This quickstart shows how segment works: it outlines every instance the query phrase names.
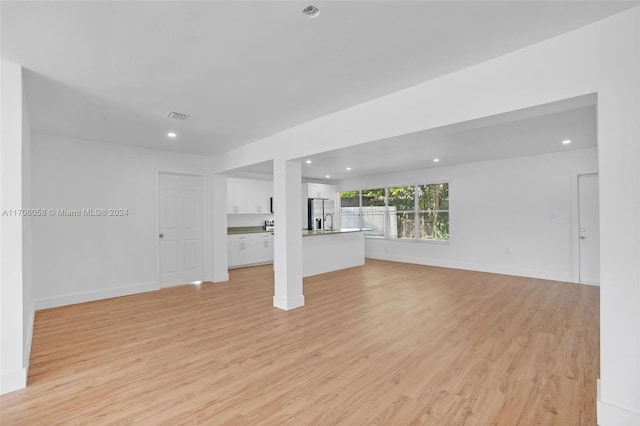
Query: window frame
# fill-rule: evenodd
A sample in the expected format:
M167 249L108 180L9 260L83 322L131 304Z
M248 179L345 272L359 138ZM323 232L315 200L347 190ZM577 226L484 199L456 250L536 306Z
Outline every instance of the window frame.
M417 226L416 216L417 194L417 185L391 185L387 187L385 192L386 196L386 201L387 211L386 209L387 220L386 218L389 227L385 236L387 240L398 241L411 241L416 239L417 231L416 224ZM392 212L391 212L389 202L389 197L390 189L397 188L406 188L408 187L413 188L413 210L397 210L392 213L396 213L394 214L408 213L414 215L413 222L413 231L414 235L410 238L396 237L390 237L391 216ZM397 222L396 227L397 229Z
M384 211L385 219L383 236L370 235L364 234L365 238L380 239L397 242L437 244L449 244L451 240L451 180L445 179L440 180L430 180L415 184L374 185L363 189L346 190L341 192L346 192L357 191L359 200L358 213L358 221L359 229L363 230L363 223L364 217L362 201L362 197L363 191L380 189L384 189L385 196ZM413 211L401 211L414 214L414 234L412 238L392 238L389 236L391 223L389 204L389 188L413 187L414 203L414 207ZM447 240L427 239L420 238L420 231L419 222L421 213L447 213L448 221L448 236ZM440 185L445 183L448 188L448 209L444 210L440 209L436 210L419 210L419 193L418 188L421 186Z
M368 207L382 207L383 223L383 235L367 235L366 230L364 234L366 238L377 239L387 239L388 219L387 215L388 193L388 189L384 186L378 186L376 187L363 189L359 190L360 198L360 229L364 228L365 213L363 203L363 192L366 191L384 190L384 206L365 206Z
M448 207L446 210L442 209L428 210L420 210L418 193L417 188L416 191L416 195L415 199L416 207L416 225L415 223L416 230L420 229L419 225L420 215L422 213L447 213L448 221L448 238L445 240L429 239L425 239L419 238L419 234L416 233L416 241L427 242L444 243L449 242L451 237L450 208L450 181L440 181L433 183L424 183L416 185L416 187L421 186L432 186L445 184L447 185L448 201Z

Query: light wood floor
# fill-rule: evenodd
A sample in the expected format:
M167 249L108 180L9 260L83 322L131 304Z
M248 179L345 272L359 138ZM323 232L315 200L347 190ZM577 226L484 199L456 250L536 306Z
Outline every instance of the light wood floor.
M388 262L368 260L366 266L305 279L306 307L287 312L272 307L272 273L271 266L232 270L230 283L181 286L161 291L41 311L36 316L28 388L0 397L1 424L51 425L56 424L194 424L299 425L316 424L539 425L595 425L595 400L599 361L599 288L590 286Z

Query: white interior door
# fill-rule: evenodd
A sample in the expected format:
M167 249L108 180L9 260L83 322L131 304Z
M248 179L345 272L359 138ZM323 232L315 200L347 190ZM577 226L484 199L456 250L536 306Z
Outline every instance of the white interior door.
M160 173L159 200L160 278L162 287L177 285L202 280L204 276L203 265L203 249L202 178L195 176L176 175Z
M599 253L600 249L599 226L599 183L597 174L578 175L579 213L579 278L581 283L595 284L599 284L600 280L600 262Z

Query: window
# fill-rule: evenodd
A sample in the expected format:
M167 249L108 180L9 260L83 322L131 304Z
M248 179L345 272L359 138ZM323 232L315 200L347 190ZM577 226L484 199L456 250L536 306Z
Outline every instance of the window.
M342 226L346 228L360 228L365 230L365 236L400 240L447 241L449 237L449 183L437 183L413 186L398 186L386 188L368 189L360 191L341 192L341 208L340 212Z
M374 237L385 237L386 218L385 195L385 188L380 188L378 189L370 189L361 191L362 221L362 227L365 231L365 236Z
M423 185L417 186L418 216L417 215L418 238L422 240L434 240L445 241L449 239L449 187L448 183L438 183L440 184Z
M397 239L415 239L415 186L403 186L401 187L392 187L388 189L388 207L389 227L388 238Z
M361 229L360 218L360 191L349 191L340 193L340 223L341 228L354 228Z

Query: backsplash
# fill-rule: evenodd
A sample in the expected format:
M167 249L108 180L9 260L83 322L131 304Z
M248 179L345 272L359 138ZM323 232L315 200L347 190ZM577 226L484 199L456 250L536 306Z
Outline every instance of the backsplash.
M227 214L227 227L233 227L256 226L264 226L265 219L266 220L275 218L273 214Z

